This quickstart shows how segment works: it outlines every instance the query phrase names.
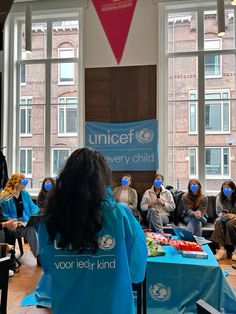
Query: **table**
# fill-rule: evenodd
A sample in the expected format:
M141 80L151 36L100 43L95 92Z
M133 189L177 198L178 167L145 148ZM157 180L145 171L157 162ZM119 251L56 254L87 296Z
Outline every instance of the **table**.
M163 247L167 256L153 257L148 258L147 271L146 275L147 281L146 285L147 303L147 314L177 314L186 313L184 314L196 313L196 301L202 299L217 309L222 313L232 314L236 314L236 295L228 283L212 252L208 246L204 244L203 248L208 254L208 259L198 260L200 259L182 257L181 253L169 245Z

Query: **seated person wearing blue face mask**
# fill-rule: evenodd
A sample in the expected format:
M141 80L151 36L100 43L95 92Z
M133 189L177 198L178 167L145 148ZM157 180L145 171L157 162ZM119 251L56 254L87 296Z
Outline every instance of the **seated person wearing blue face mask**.
M55 186L55 181L50 177L46 177L43 181L40 192L39 191L38 200L38 205L40 209L43 214L45 213L46 207L48 203L48 199L53 190L54 190Z
M156 232L161 232L163 229L163 225L169 224L169 216L171 212L175 210L175 205L173 197L170 191L164 188L163 184L164 178L161 174L157 174L154 179L152 187L145 192L142 199L141 206L141 211L147 211L147 218L149 225L150 230Z
M191 179L188 184L188 191L184 193L182 197L183 211L183 220L186 225L187 225L186 230L190 231L193 234L197 236L201 236L202 234L202 225L205 225L207 222L206 212L208 200L206 196L201 192L201 183L196 179Z
M38 242L38 238L37 233L34 227L26 225L31 215L36 215L39 211L38 206L34 204L29 193L25 189L26 184L27 186L28 181L23 174L19 173L14 173L10 178L1 194L0 205L2 208L2 212L6 220L17 219L17 228L14 232L16 233L16 237L25 237L27 240L34 256L38 259L39 251Z
M137 219L140 221L141 217L140 213L137 209L137 201L138 203L137 191L131 187L132 182L132 178L130 174L124 174L121 180L121 186L115 187L113 191L113 195L115 200L122 203L126 204L132 211Z
M222 184L221 188L221 192L217 195L216 202L216 209L218 216L215 223L215 229L212 235L211 239L217 243L220 248L217 252L215 256L218 261L222 259L227 258L227 253L224 247L226 244L234 246L234 251L232 255L232 260L236 262L236 188L235 184L231 180L227 180Z

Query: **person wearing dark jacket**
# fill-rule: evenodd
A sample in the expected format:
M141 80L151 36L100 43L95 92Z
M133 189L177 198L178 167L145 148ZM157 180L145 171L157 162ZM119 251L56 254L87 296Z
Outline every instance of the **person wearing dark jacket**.
M43 214L44 214L47 206L49 197L55 188L55 184L56 186L54 179L50 177L46 177L43 181L40 192L39 191L38 200L38 206Z

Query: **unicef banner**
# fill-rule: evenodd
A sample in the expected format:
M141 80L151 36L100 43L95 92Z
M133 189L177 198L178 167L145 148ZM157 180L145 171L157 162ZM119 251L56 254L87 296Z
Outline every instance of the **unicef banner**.
M85 133L86 147L91 147L101 152L105 157L112 170L117 171L143 171L156 170L158 166L157 120L144 120L144 121L125 123L110 123L90 122L86 122Z

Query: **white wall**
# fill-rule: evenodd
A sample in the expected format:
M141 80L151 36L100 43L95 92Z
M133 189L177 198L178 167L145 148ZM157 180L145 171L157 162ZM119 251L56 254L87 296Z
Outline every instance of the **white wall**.
M153 0L137 0L137 2L126 43L121 61L119 66L156 64L156 60L157 54L156 55L157 39L156 16L156 5L153 4ZM85 68L98 67L106 67L117 66L117 63L103 29L96 11L91 1L85 10L84 18L85 16L84 26L85 30L84 35L84 54Z
M3 51L0 51L0 72L3 72Z

